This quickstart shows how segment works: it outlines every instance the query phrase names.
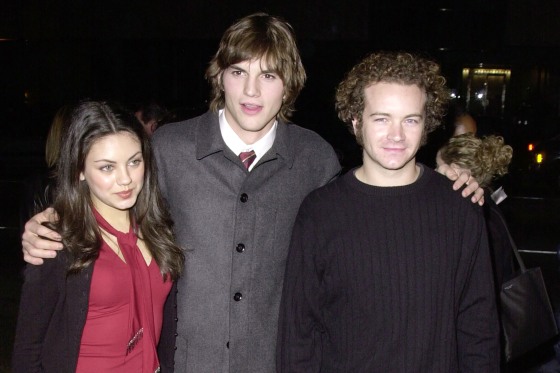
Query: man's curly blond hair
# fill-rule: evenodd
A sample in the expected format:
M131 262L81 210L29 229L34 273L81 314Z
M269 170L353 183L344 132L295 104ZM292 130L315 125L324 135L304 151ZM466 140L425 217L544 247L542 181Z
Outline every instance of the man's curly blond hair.
M365 106L364 100L366 88L377 83L396 83L406 85L415 85L425 92L427 99L425 107L425 124L423 133L422 144L426 142L427 134L435 129L441 124L441 120L445 113L445 108L449 98L449 92L445 85L445 78L441 75L439 65L431 60L409 53L399 52L378 52L369 55L354 67L339 85L336 92L336 108L339 118L348 125L350 132L354 134L359 144L363 146L363 139L361 138L362 116ZM353 120L357 121L356 130L354 132Z

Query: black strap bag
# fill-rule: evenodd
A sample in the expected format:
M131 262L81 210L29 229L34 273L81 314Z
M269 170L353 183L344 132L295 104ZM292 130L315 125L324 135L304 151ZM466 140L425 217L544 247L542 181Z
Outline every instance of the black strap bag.
M526 268L504 220L503 221L511 243L514 255L519 265L519 272L516 277L502 284L500 295L501 317L504 339L505 360L508 362L530 351L553 338L558 334L558 329L552 308L540 268Z

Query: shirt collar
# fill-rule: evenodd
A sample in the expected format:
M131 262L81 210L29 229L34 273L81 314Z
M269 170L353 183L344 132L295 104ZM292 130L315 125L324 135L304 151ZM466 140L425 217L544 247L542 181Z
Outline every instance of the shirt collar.
M227 121L224 112L224 108L219 111L219 121L220 131L223 139L228 148L236 155L239 155L242 151L254 150L256 155L256 160L252 163L256 164L257 162L272 146L276 137L278 121L276 120L270 130L260 139L256 142L250 145L245 144L241 138L236 134Z

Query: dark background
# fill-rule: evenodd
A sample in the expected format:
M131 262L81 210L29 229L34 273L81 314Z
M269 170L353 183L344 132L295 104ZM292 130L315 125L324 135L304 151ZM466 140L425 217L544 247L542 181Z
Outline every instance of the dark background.
M359 163L359 150L334 111L334 90L346 71L368 53L377 50L406 50L420 53L439 61L450 86L460 97L456 100L463 104L470 100L469 110L477 120L481 134L500 133L514 148L514 159L510 174L503 182L510 197L503 206L514 235L529 265L542 265L556 309L560 301L559 285L555 250L559 242L558 219L559 194L556 190L543 192L537 178L527 173L533 157L526 150L526 143L544 141L560 131L560 0L393 0L389 1L347 0L222 1L212 0L104 1L16 0L0 2L0 224L0 240L7 255L0 264L0 372L8 372L23 263L21 258L19 210L25 179L44 166L44 143L53 115L60 106L85 98L118 100L127 103L155 100L177 113L179 119L194 116L206 110L209 91L204 72L224 30L237 19L259 10L286 18L295 29L308 80L297 102L294 122L318 132L337 149L346 168ZM476 98L478 81L464 71L479 68L508 70L509 74L496 91L488 90L486 107ZM537 359L518 362L519 371L528 372ZM497 76L490 74L483 79L493 82Z
M553 0L470 0L320 1L177 1L47 1L7 1L0 15L0 118L5 139L10 139L4 150L31 152L43 141L55 111L61 105L84 98L117 100L127 103L139 101L156 100L187 118L205 110L209 89L204 77L205 68L216 49L221 34L236 19L256 11L263 11L286 18L295 28L303 60L310 78L296 105L295 122L315 130L345 152L346 132L335 116L333 108L334 89L346 71L369 52L381 49L393 49L419 52L440 62L449 86L466 97L467 82L463 74L465 68L499 68L511 71L503 97L490 97L489 110L482 110L475 99L471 100L470 109L486 131L504 134L510 142L545 137L559 131L560 93L560 28L556 22L560 13L560 2ZM24 144L11 139L25 138Z

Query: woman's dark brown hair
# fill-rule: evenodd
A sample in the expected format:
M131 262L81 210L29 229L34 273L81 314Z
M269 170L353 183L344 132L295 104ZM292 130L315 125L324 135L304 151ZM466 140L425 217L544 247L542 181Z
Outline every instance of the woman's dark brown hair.
M135 205L130 209L131 221L136 221L139 236L145 243L165 278L177 279L182 271L184 263L184 252L175 244L172 228L172 221L159 190L157 183L157 174L150 143L141 125L133 115L116 104L104 102L86 101L77 105L71 115L67 133L63 140L57 170L57 185L54 206L59 218L53 227L61 234L63 244L69 255L69 273L76 273L92 263L98 256L102 242L101 233L92 211L92 204L89 187L85 181L80 181L79 174L83 172L86 158L93 144L106 136L123 132L131 133L141 145L145 168L143 188L139 194Z

